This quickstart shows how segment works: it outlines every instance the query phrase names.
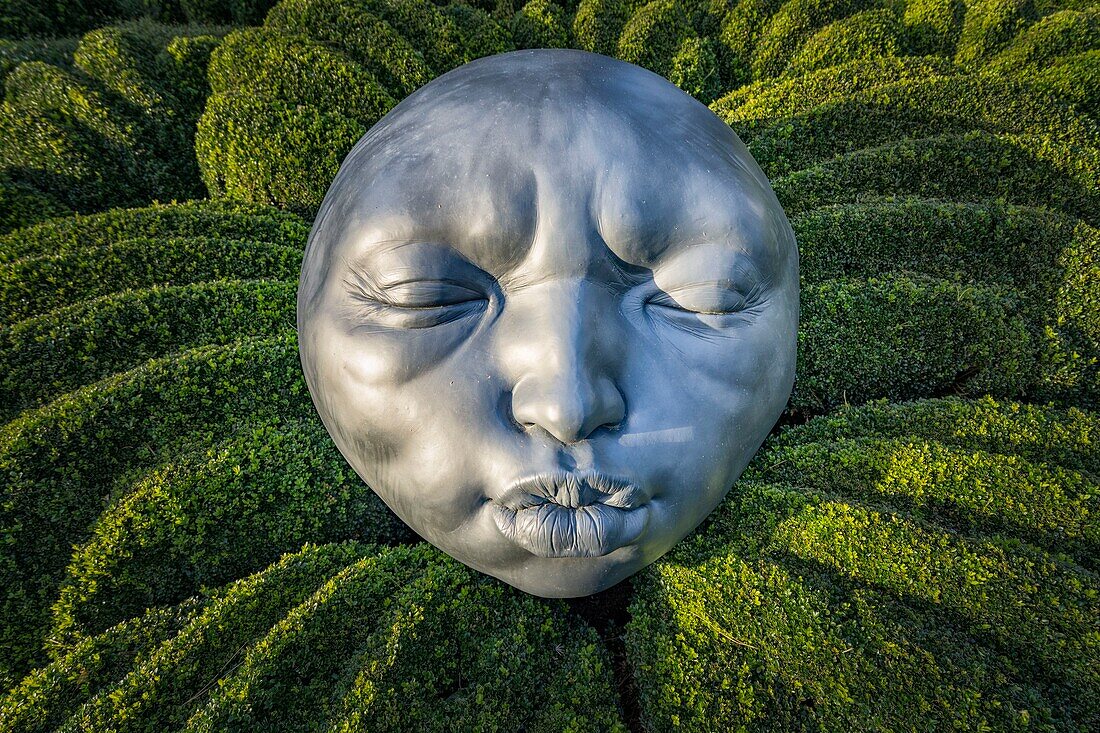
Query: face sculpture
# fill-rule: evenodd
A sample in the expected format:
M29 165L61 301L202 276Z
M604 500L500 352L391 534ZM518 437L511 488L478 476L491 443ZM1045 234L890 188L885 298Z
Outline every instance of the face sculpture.
M532 594L549 597L581 596L607 588L657 559L701 522L729 490L782 412L793 383L798 307L797 253L791 229L763 173L734 133L706 108L657 75L623 62L578 51L520 51L476 61L442 76L407 98L366 134L349 154L324 200L306 250L298 298L298 323L303 369L317 409L338 447L363 480L419 535L460 561Z

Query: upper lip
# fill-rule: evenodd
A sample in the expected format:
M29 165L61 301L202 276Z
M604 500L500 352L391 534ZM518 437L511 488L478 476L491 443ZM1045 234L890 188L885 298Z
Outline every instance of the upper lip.
M641 488L631 480L594 471L571 472L562 470L537 474L515 481L495 502L515 511L547 504L555 504L574 509L594 504L600 504L626 510L637 508L645 503L646 498Z

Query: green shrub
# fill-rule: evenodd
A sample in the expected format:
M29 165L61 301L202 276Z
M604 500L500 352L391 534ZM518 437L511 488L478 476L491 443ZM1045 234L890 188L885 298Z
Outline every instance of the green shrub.
M28 36L43 36L66 35L82 32L100 25L119 15L118 0L86 0L80 3L69 0L7 0L0 14L0 38L22 39Z
M737 79L740 85L752 80L751 62L762 32L770 19L783 4L782 0L741 0L730 11L722 22L717 38L719 46L722 52L724 68L741 70Z
M1020 34L1009 47L991 59L985 67L991 72L1009 75L1026 71L1040 71L1048 67L1060 57L1095 50L1100 46L1100 8L1086 11L1062 11L1043 18Z
M1049 730L1084 731L1100 723L1100 648L1096 635L1100 590L1096 574L1025 541L1047 532L1070 534L1093 525L1096 499L1090 478L1011 456L1014 444L1042 454L1064 444L1096 466L1097 452L1087 430L1097 428L1096 415L984 401L950 400L862 407L819 419L785 434L787 447L763 452L701 532L637 577L625 644L639 689L643 726L651 730L760 731L909 728L916 719L929 728L1018 729L1030 724ZM911 422L932 441L961 433L966 445L960 450L905 438ZM882 428L902 438L892 441L869 439ZM843 443L804 443L843 436Z
M291 334L278 338L203 348L148 363L129 372L111 377L58 399L41 409L27 412L0 429L0 473L6 485L0 519L9 541L0 547L0 609L6 622L0 629L0 675L22 673L41 656L42 638L48 624L48 606L54 597L72 546L87 538L91 525L127 473L153 467L196 441L203 446L233 433L242 420L255 421L274 415L303 420L314 414L302 379L296 344Z
M1012 729L1033 718L1056 730L1087 730L1097 719L1095 624L1097 585L1093 575L1032 549L1003 541L965 538L892 512L881 512L805 490L745 482L709 525L710 541L687 542L637 580L626 644L639 683L644 722L652 729L729 730L742 726L775 731L884 727L901 728L918 719L933 727Z
M200 201L173 205L156 205L142 209L114 210L98 214L58 219L0 236L0 261L49 255L59 255L83 251L137 238L190 238L216 235L228 240L253 239L267 241L276 246L303 249L310 230L309 223L289 213L260 205L213 201Z
M245 428L224 443L195 452L145 474L97 519L90 540L76 550L53 612L53 644L71 645L74 636L99 633L149 608L177 603L207 587L215 587L261 569L304 543L354 540L385 543L410 540L413 535L365 485L336 449L321 422L315 419L292 422L277 417Z
M573 20L572 30L577 46L581 49L610 56L616 54L620 36L624 27L636 8L636 4L625 0L581 0Z
M877 402L857 407L846 406L828 415L820 416L805 424L788 428L772 439L771 445L776 451L795 445L872 438L908 438L938 442L958 449L987 451L1008 456L1017 456L1033 463L1045 463L1095 475L1100 469L1100 441L1100 414L1073 407L1059 408L996 400L987 396L975 400L948 398L899 403ZM769 461L754 463L757 467L775 464Z
M663 76L668 76L672 68L673 60L685 42L696 35L683 5L673 0L654 0L638 8L624 27L619 40L617 56L622 60L639 65Z
M204 181L212 196L276 205L307 215L316 210L338 170L344 156L368 129L358 121L333 113L323 112L311 107L255 99L249 95L217 95L210 99L196 132L196 152Z
M902 50L901 42L902 28L897 16L892 9L880 9L860 12L826 26L809 38L794 55L785 71L785 75L800 75L806 72L854 61L881 56L897 56Z
M71 67L73 53L80 39L74 38L60 38L56 39L34 38L19 40L0 39L0 81L20 64L27 61L39 61L62 68Z
M880 57L864 61L858 61L807 73L800 77L762 80L728 93L711 105L712 110L729 123L760 118L785 117L803 113L828 102L849 97L878 86L912 80L927 80L959 73L958 68L950 61L933 58Z
M300 36L293 36L267 28L254 28L232 33L214 55L209 70L212 86L220 92L244 92L255 98L277 100L293 105L307 105L360 122L365 127L372 125L395 104L394 100L365 69L324 45Z
M937 441L896 438L863 438L802 444L771 451L758 469L745 478L807 488L824 493L838 494L890 511L903 508L914 520L939 522L969 536L1005 534L1020 538L1056 555L1062 553L1093 572L1100 568L1100 518L1094 480L1088 474L982 450L947 446Z
M550 0L530 0L515 15L511 24L511 33L517 48L523 49L538 48L569 48L572 44L571 33L566 11L561 7Z
M817 31L831 23L863 10L871 10L878 6L878 0L790 0L779 7L762 30L752 58L751 65L754 79L780 76L803 43Z
M139 205L154 199L187 199L203 194L193 150L194 129L205 94L205 65L209 50L218 42L205 27L166 27L146 22L98 29L82 38L74 51L72 71L37 61L21 63L5 79L7 98L0 108L0 171L11 181L28 185L73 210L88 212L113 206Z
M1055 95L1075 105L1077 110L1095 118L1100 117L1100 49L1084 53L1060 58L1048 67L1028 75L1029 82L1037 88Z
M63 216L71 211L51 197L24 183L15 183L3 180L0 176L0 235L22 227L29 226L53 217Z
M1025 321L1015 314L1015 303L1007 295L988 288L948 282L923 276L906 277L896 276L883 278L831 280L802 288L797 374L792 403L794 409L820 413L843 403L858 403L877 398L901 399L950 393L1016 395L1033 380L1037 346L1032 341Z
M141 616L118 625L97 636L85 639L56 658L51 664L33 671L0 700L0 713L10 731L53 731L63 724L87 698L125 674L139 656L146 654L176 634L195 617L205 604L205 599L195 598L174 607L149 610Z
M159 285L180 285L217 279L292 278L297 274L301 259L301 251L264 242L201 237L162 239L142 238L56 255L43 255L0 264L0 318L10 321L28 318L79 300L97 297L121 290Z
M709 103L720 93L722 86L717 57L710 42L697 38L691 38L684 41L672 62L668 77L670 81L703 103Z
M954 57L967 6L963 0L906 0L903 21L906 29L907 45L915 54L933 54L950 57Z
M965 66L972 66L981 63L1002 49L1039 17L1032 0L977 0L968 5L957 47L956 61Z
M212 344L224 344L250 335L280 332L295 325L295 283L263 281L218 281L179 286L155 286L146 290L118 292L95 299L82 301L13 324L0 332L0 359L8 370L0 379L0 418L10 419L16 412L43 404L55 397L173 351Z
M441 8L441 12L455 24L463 41L463 58L469 60L516 50L510 33L504 26L497 22L483 10L458 3L452 3Z
M24 732L52 730L51 721L68 717L66 713L74 711L69 728L94 728L93 709L78 710L89 698L104 705L107 694L112 693L117 706L132 713L116 722L116 729L145 729L140 713L184 724L188 710L207 692L211 672L232 667L240 651L307 598L321 584L349 564L370 556L374 548L354 543L309 547L286 557L262 573L247 577L211 594L202 602L185 604L181 619L144 634L143 624L133 624L139 640L135 651L129 635L108 631L105 639L87 639L32 676L0 703L0 710L14 712L12 730ZM119 672L115 665L100 666L104 649L130 663ZM134 667L151 671L159 665L162 670L175 669L170 676L151 672L144 680L135 679ZM141 709L142 701L133 691L143 683L149 686L146 710ZM124 649L116 650L110 637L118 637ZM41 689L39 680L59 686ZM80 653L83 649L92 653L87 657Z
M289 35L303 35L338 49L373 75L394 98L399 100L432 79L435 74L417 49L387 23L352 0L285 0L273 8L264 26ZM235 65L232 58L228 56L223 63L227 66ZM214 92L227 91L215 85Z
M1014 204L1057 208L1092 222L1100 221L1097 190L1094 186L1074 179L1075 170L1065 168L1080 164L1081 150L1052 144L1042 136L998 137L980 130L962 135L946 135L898 142L845 154L773 181L773 187L786 210L791 214L830 204L860 201L879 196L912 194L933 198L946 198L975 202L990 199L1003 199ZM1062 167L1033 153L1044 147L1062 157Z
M970 204L916 200L830 206L795 217L792 222L800 245L800 270L804 281L812 283L832 278L869 277L890 272L901 273L920 272L964 284L979 282L1015 291L1014 314L1026 324L1039 362L1028 388L1029 395L1042 398L1095 400L1100 395L1098 375L1100 349L1100 277L1095 253L1100 250L1100 234L1092 227L1046 210L990 204Z
M533 598L468 569L425 545L380 550L351 543L307 548L264 571L221 590L159 647L138 653L129 672L107 685L96 662L71 653L40 674L64 683L88 666L96 673L89 703L70 719L75 729L166 730L184 725L193 730L223 730L236 726L269 730L299 730L321 720L343 730L427 730L625 731L614 702L610 661L595 632L560 602ZM72 709L75 702L57 695L33 695L34 689L18 688L4 704L15 708L22 700L24 719L60 719L52 708ZM13 730L40 730L31 723Z

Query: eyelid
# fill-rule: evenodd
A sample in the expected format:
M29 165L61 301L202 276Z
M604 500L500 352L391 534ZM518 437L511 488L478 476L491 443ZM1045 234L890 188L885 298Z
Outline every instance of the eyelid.
M664 308L691 313L722 315L740 312L750 305L756 289L746 295L732 280L725 279L691 283L676 287L658 290L648 299L646 303ZM702 292L701 300L698 295L693 304L691 292ZM675 297L679 292L680 298Z

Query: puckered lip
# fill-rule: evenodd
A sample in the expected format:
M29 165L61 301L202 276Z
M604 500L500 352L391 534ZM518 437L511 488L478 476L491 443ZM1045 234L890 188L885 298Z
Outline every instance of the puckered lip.
M552 558L603 556L635 541L644 529L647 521L647 494L635 483L628 479L591 471L574 472L556 471L531 476L515 482L493 503L493 519L502 534L536 556Z
M497 499L497 503L514 511L518 511L547 504L554 504L573 509L596 504L627 510L634 509L645 503L645 494L639 486L628 479L593 471L572 472L566 471L552 471L538 474L521 479L513 484Z

